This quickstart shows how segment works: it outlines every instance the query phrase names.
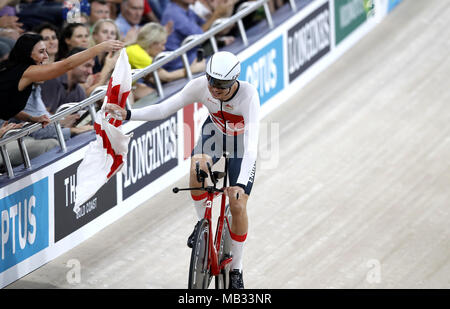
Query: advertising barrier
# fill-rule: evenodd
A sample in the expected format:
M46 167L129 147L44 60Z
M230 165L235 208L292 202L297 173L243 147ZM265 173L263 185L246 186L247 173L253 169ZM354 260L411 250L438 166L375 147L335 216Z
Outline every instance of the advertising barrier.
M144 202L188 173L190 153L197 139L202 124L208 113L200 102L194 102L182 110L160 121L146 122L129 122L124 124L124 132L134 134L129 147L125 172L119 172L88 201L84 204L79 213L73 213L73 206L76 182L76 170L82 159L87 147L75 151L48 166L3 188L0 195L1 231L0 288L7 285L74 247ZM259 40L238 54L242 65L240 80L246 80L257 88L261 103L261 118L280 105L366 35L400 1L390 0L317 0L311 2Z
M127 165L123 168L127 169L127 175L123 177L122 185L123 199L126 199L156 179L170 170L176 167L178 163L177 133L177 113L166 119L145 123L132 131L133 136L130 142L127 158Z
M241 62L241 73L239 79L247 81L252 84L257 88L261 104L263 104L284 88L284 72L283 47L283 37L279 36L274 40L270 42L264 47L250 57Z
M49 246L49 207L48 184L48 178L45 178L1 199L0 200L1 222L1 254L0 273L13 266L29 258L38 252Z
M291 82L324 56L330 52L331 48L331 41L330 12L329 3L327 2L293 26L287 31L287 38L288 68L289 82Z
M76 214L73 210L75 203L75 191L77 180L77 169L81 162L81 160L54 174L54 203L55 207L54 212L55 223L54 236L56 242L62 239L99 216L108 210L117 205L116 184L116 176L113 177L91 198L87 202L80 206L80 209Z

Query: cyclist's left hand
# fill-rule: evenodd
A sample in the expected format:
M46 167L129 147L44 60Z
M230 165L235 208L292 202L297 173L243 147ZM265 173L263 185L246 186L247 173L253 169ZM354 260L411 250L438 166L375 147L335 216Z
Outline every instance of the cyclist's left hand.
M238 186L233 186L225 188L224 192L229 198L230 199L240 199L245 193L245 192L242 187Z

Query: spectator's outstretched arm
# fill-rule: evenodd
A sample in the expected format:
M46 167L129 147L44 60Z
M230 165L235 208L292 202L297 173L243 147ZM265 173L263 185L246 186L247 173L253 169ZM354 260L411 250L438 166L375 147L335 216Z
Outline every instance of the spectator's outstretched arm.
M41 123L42 125L42 127L46 127L50 122L50 120L48 116L44 114L45 115L37 116L33 116L25 112L22 111L17 114L14 117L22 121L36 123Z
M50 64L36 65L30 66L24 73L19 83L19 89L24 89L32 83L53 79L59 76L95 57L95 56L105 52L117 51L124 47L124 43L117 40L109 40L101 43L81 52L75 54L62 60Z

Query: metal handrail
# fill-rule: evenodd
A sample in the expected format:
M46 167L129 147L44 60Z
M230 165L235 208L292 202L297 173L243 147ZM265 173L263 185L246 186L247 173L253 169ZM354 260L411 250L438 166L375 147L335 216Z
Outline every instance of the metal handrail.
M160 59L156 59L151 65L143 69L132 70L132 80L133 82L151 73L157 74L157 70L167 63L181 56L186 55L186 52L195 47L212 38L223 30L236 23L242 24L242 19L264 5L264 8L269 28L273 28L273 24L268 5L268 0L253 1L244 9L237 12L232 16L228 17L227 21L212 27L197 38L183 45L169 55ZM0 138L0 148L4 163L7 169L8 177L13 178L14 174L6 148L6 144L15 140L19 140L33 132L38 130L42 127L40 123L35 123L19 130L13 134ZM106 94L106 90L102 90L92 95L74 106L58 112L50 117L50 123L54 123L58 127L61 119L80 110L91 106L96 102L104 98ZM27 169L31 169L31 164L26 159L27 155L25 146L22 142L20 149L24 148L22 154L25 160ZM248 44L243 26L239 28L245 46ZM62 136L59 136L62 152L66 152L65 143ZM190 71L189 66L185 69Z

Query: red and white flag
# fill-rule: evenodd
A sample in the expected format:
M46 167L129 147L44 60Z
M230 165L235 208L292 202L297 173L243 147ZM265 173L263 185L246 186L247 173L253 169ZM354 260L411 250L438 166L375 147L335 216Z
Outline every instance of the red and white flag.
M122 121L108 116L104 109L104 105L107 103L117 104L123 108L125 107L126 101L131 89L132 80L131 73L131 69L125 49L122 49L111 77L109 83L103 106L97 113L95 119L94 127L97 139L89 144L83 160L77 170L77 180L75 206L73 210L77 214L82 205L86 202L114 175L125 165L128 149L129 142L132 135L125 135L122 131Z

